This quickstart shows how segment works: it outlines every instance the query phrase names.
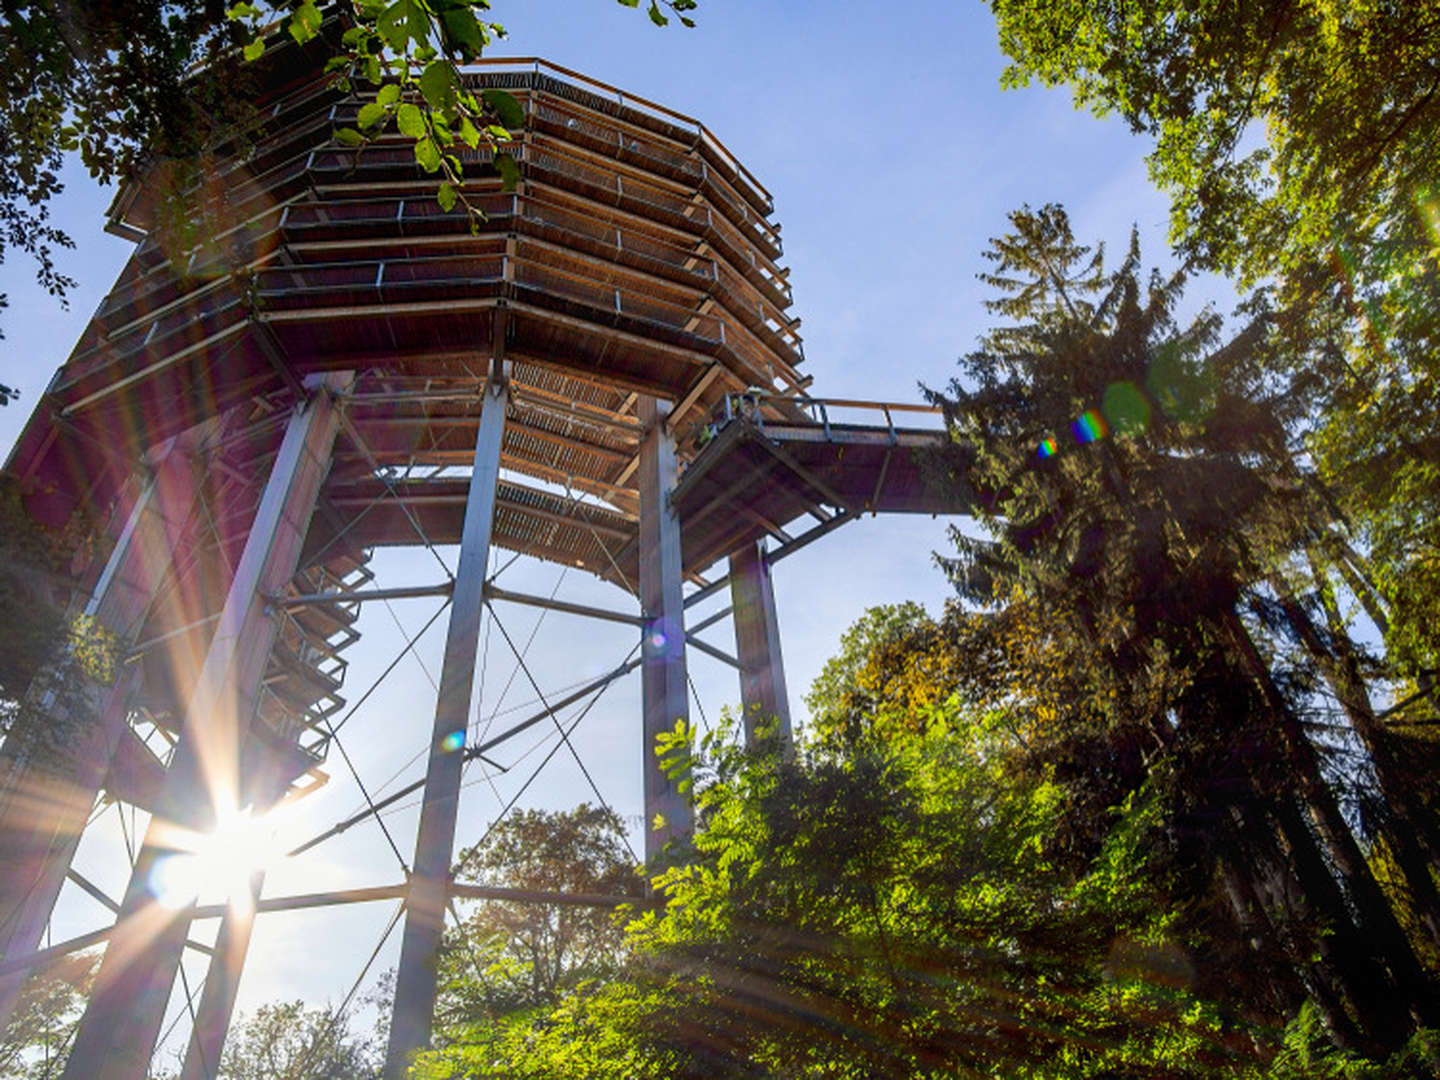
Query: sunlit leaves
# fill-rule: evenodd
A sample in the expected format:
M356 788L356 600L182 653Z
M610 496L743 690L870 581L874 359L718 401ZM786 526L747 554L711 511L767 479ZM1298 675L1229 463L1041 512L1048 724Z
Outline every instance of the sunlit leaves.
M293 13L288 26L289 32L297 44L304 44L318 34L322 20L321 13L312 0L305 0Z

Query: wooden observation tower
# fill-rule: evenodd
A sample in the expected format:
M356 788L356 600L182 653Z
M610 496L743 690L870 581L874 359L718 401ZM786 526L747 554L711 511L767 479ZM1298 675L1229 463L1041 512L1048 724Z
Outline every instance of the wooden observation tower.
M762 718L788 739L789 717L769 573L776 562L865 511L950 511L923 485L916 452L941 436L903 426L903 407L810 398L770 194L702 124L540 60L483 62L468 71L475 86L506 88L526 110L526 125L510 149L522 179L508 192L480 152L466 162L469 198L485 215L476 229L461 208L445 213L405 141L344 149L332 137L364 103L337 91L304 49L276 50L258 132L216 155L208 235L176 250L159 242L151 187L136 181L115 199L109 228L137 242L126 267L44 396L6 465L38 523L93 522L74 558L74 611L91 615L124 645L115 681L91 687L65 754L38 759L12 739L0 758L0 1014L7 1015L24 975L72 948L109 942L65 1075L70 1080L143 1080L194 919L222 918L182 1076L208 1078L218 1060L256 912L390 896L406 900L388 1076L429 1036L436 952L449 899L467 893L449 880L462 765L575 699L574 695L479 746L465 746L481 612L487 602L529 603L596 617L638 637L637 656L581 693L639 668L644 692L634 751L644 759L648 860L690 826L690 805L654 761L655 736L687 716L686 640L737 666L749 738ZM239 807L266 808L306 786L331 745L358 608L369 599L431 593L450 597L447 636L412 874L404 885L340 894L263 899L257 876L249 903L172 909L157 904L153 877L181 833L216 829ZM102 795L153 814L114 924L42 951L43 930L66 878L94 890L70 865L87 818ZM631 600L613 611L507 591L485 577L490 546L591 571ZM430 589L386 589L366 566L377 546L459 544L458 569ZM686 609L723 588L731 591L735 656L695 642ZM842 405L865 421L841 424Z

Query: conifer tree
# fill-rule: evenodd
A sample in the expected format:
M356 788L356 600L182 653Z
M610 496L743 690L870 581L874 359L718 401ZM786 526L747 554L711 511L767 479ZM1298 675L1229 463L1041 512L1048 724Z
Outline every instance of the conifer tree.
M943 403L956 440L948 471L965 474L985 513L992 539L982 543L957 535L961 553L948 567L968 598L991 604L1017 592L1067 629L1098 692L1141 721L1155 749L1151 772L1169 783L1176 824L1195 874L1210 868L1227 884L1234 920L1270 954L1285 955L1337 1038L1373 1050L1401 1045L1419 1021L1434 1023L1436 980L1420 960L1327 781L1322 752L1303 727L1305 690L1276 665L1276 620L1266 618L1269 577L1328 527L1331 512L1295 463L1293 441L1308 401L1278 377L1272 353L1273 319L1258 305L1235 335L1222 337L1222 320L1209 309L1183 327L1173 317L1186 274L1142 278L1135 238L1118 269L1105 270L1102 252L1076 243L1063 209L1051 206L1012 213L1013 232L994 243L985 280L1002 294L988 306L1008 321L964 359Z

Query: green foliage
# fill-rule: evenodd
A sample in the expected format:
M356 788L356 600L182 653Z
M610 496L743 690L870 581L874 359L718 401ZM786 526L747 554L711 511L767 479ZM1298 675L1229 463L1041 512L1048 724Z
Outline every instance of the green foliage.
M11 1080L59 1080L69 1043L79 1020L98 961L98 956L81 953L62 958L27 980L0 1036L0 1075Z
M1265 966L1251 1004L1265 1014L1289 1008L1300 986L1327 986L1326 1021L1335 1037L1372 1052L1397 1047L1414 1029L1377 1000L1400 992L1433 1023L1436 973L1424 971L1391 897L1381 887L1325 774L1326 747L1307 736L1300 717L1324 712L1311 698L1322 673L1345 701L1345 719L1371 750L1385 795L1360 797L1409 807L1407 832L1424 823L1360 698L1357 675L1334 681L1337 662L1359 651L1334 618L1322 639L1284 582L1291 567L1314 565L1313 549L1344 542L1335 511L1298 449L1314 400L1295 377L1297 341L1263 304L1251 304L1240 332L1222 340L1219 318L1207 311L1184 327L1171 318L1185 275L1141 277L1136 243L1114 271L1073 238L1063 210L1048 207L1011 214L1012 230L987 253L996 270L984 277L1003 293L989 308L1007 320L967 356L942 403L957 439L945 464L974 491L990 540L955 535L960 555L946 563L965 597L982 604L1023 602L1047 618L1046 645L1081 691L1073 714L1091 740L1042 747L1041 759L1073 769L1080 791L1103 789L1094 761L1130 759L1110 797L1145 775L1166 794L1192 898L1213 894L1225 878L1224 903L1207 902L1208 916L1236 921L1213 941L1261 940ZM1412 849L1406 872L1415 912L1431 912L1436 897L1422 857ZM1278 866L1293 884L1278 896L1265 882Z
M93 713L95 688L113 681L119 654L119 641L93 618L82 614L68 618L60 600L71 591L56 552L67 550L66 537L38 529L25 511L13 480L0 481L0 624L8 628L4 648L0 650L0 735L7 736L6 751L17 756L49 755L65 747L74 731Z
M1142 800L1127 807L1103 856L1079 876L1059 868L1047 855L1046 839L1066 811L1058 788L1045 780L1017 783L1003 765L1013 747L1000 726L945 710L921 735L862 741L843 753L812 748L795 757L737 751L724 734L708 739L699 756L702 785L695 860L657 878L668 904L632 923L627 941L636 954L619 979L585 987L482 1048L463 1040L432 1056L417 1076L611 1077L850 1076L1093 1076L1225 1067L1238 1060L1220 1013L1187 993L1188 962L1157 899L1155 871L1146 854L1155 816Z
M240 36L210 0L171 0L165 3L7 5L0 15L0 55L4 56L6 77L0 81L0 259L13 246L34 258L38 283L62 299L73 281L55 267L55 250L74 245L48 218L49 201L63 190L58 174L66 155L73 154L96 181L104 185L135 172L149 157L178 160L198 154L215 131L246 119L251 86L231 52ZM195 64L205 64L203 76L191 74Z
M43 665L58 656L65 637L63 612L56 603L50 587L56 577L53 539L37 529L23 508L16 485L7 479L0 487L0 623L7 627L6 645L0 652L0 702L19 703Z
M1329 1038L1314 1003L1307 1002L1285 1030L1280 1050L1264 1074L1268 1080L1428 1080L1440 1071L1440 1032L1426 1029L1418 1033L1401 1049L1384 1062L1376 1062L1336 1048Z
M1291 335L1305 346L1293 373L1317 394L1307 452L1359 531L1370 560L1390 660L1420 687L1440 665L1439 595L1436 414L1440 348L1440 142L1440 81L1433 59L1440 51L1440 20L1429 5L1268 1L1239 6L1207 0L1176 0L1121 6L1088 0L992 0L1002 47L1012 59L1005 84L1070 85L1079 106L1120 116L1155 141L1150 174L1172 196L1172 237L1182 251L1251 284L1263 283L1278 296Z
M618 969L624 952L622 928L608 908L497 901L470 902L459 926L448 932L441 961L442 988L437 1009L442 1042L458 1041L470 1046L502 1039L510 1028L523 1026L532 1012L554 1005L562 996L584 982L611 975ZM456 866L456 880L537 892L639 896L642 884L626 845L624 826L612 811L583 804L570 811L521 810L502 820L480 844L463 850Z

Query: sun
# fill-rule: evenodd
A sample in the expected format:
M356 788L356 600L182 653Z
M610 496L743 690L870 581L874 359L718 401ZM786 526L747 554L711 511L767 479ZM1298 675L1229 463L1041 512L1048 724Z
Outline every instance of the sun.
M284 856L276 838L276 824L269 816L253 814L250 806L222 814L214 829L203 833L188 832L177 845L179 849L156 860L149 877L150 890L158 902L169 908L183 908L203 897L219 896L234 904L247 905L252 902L251 882L255 875L266 871Z

